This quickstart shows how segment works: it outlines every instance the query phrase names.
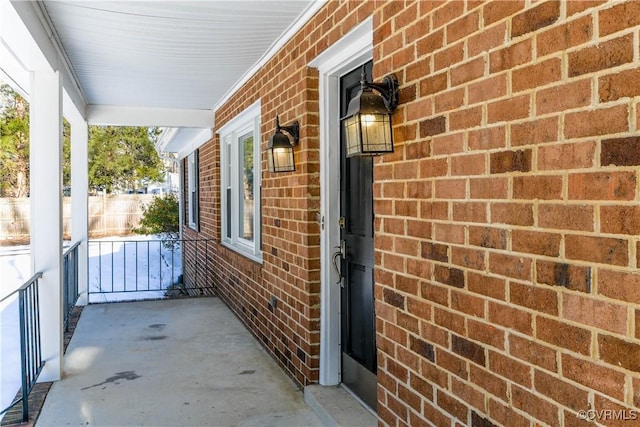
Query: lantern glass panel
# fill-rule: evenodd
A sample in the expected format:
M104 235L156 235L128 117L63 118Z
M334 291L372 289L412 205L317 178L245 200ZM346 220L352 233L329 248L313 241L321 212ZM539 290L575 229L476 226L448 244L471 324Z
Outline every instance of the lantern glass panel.
M271 172L286 172L295 171L295 163L294 156L293 147L274 147L267 150L267 159L270 171Z
M387 114L362 114L362 149L363 153L379 153L392 152L393 148L391 138L391 131L390 116Z
M345 131L346 145L346 156L348 157L359 154L362 150L361 143L361 130L360 125L359 114L346 118L343 122Z

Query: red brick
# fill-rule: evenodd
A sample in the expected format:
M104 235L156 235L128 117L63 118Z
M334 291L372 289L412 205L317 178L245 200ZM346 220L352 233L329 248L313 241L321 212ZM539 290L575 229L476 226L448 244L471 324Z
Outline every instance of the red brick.
M416 42L416 52L419 57L430 54L444 46L444 29L439 29L441 30L434 31L430 33ZM425 30L424 25L420 25L422 22L418 22L416 25L418 31L420 31L423 35ZM442 73L445 75L445 84L446 82L446 73ZM429 20L427 17L427 21Z
M493 325L478 321L467 319L468 335L470 339L481 342L501 350L504 350L505 334L502 329L497 328Z
M505 151L490 153L490 170L491 174L496 174L512 172L527 172L531 170L532 156L532 149L524 149L526 150L510 151Z
M505 130L504 126L496 126L492 127L484 127L478 130L470 130L468 133L468 144L469 150L481 150L501 148L506 146Z
M483 11L484 22L485 26L489 26L491 24L513 15L524 8L524 1L497 1L495 2L489 2L484 6Z
M489 297L505 301L506 290L505 292L506 287L505 280L503 279L492 277L482 274L478 274L471 272L467 272L467 287L469 291Z
M510 302L536 311L553 315L558 315L558 296L556 291L547 287L542 287L514 282L509 282L509 288Z
M506 400L507 398L507 382L483 368L476 365L470 365L470 376L469 374L470 381L483 389L488 391L491 394L501 399Z
M464 199L466 194L466 179L448 179L446 180L439 180L435 182L435 197L443 199Z
M583 17L570 21L562 25L555 26L548 30L537 34L537 46L539 58L559 51L564 51L576 46L584 44L591 40L594 34L592 15L588 15ZM569 9L571 4L580 3L578 1L573 0L565 3Z
M591 103L591 81L589 78L574 82L560 85L538 91L536 95L536 114L541 115L569 110L581 107L589 106Z
M565 123L564 134L566 138L575 138L611 134L621 132L625 132L629 130L627 105L618 105L611 108L577 112L573 113L567 113L565 117Z
M490 124L505 121L509 121L526 118L530 115L530 95L523 95L516 97L512 97L505 100L496 101L487 105L487 122Z
M573 77L606 69L632 62L634 57L633 36L631 34L601 43L595 46L585 48L568 54L569 68L569 76Z
M640 276L631 272L626 272L602 269L598 269L598 293L607 297L635 304L640 304Z
M550 25L556 21L560 15L560 4L558 0L552 0L550 1L545 1L533 8L525 11L513 17L512 22L511 37L514 38Z
M490 322L498 324L507 328L512 328L524 334L531 335L532 333L532 316L531 314L513 306L489 302L488 310Z
M482 107L480 106L458 110L449 114L449 131L452 132L458 130L464 129L464 130L480 126L482 122Z
M601 227L601 231L605 233L637 235L640 234L640 207L636 206L600 206Z
M527 387L531 387L531 368L527 365L494 351L489 350L488 365L490 371L521 385Z
M450 307L455 311L459 313L464 313L477 318L485 318L485 300L474 295L471 295L467 293L456 290L451 290L450 295L451 302Z
M463 288L465 284L464 272L459 269L447 267L440 265L434 265L434 279L439 282L445 284L459 288Z
M531 421L523 416L515 410L511 404L506 405L489 397L489 411L491 418L497 421L500 425L509 426L526 426L531 424Z
M479 251L475 249L464 247L458 247L456 246L452 248L452 257L451 262L456 265L473 269L478 270L485 270L485 254L483 251Z
M511 69L529 62L532 60L532 39L527 39L504 48L500 50L491 52L489 56L490 64L490 73L497 73L506 70Z
M602 141L601 146L601 165L604 166L612 165L623 166L636 166L640 165L640 137L627 137L623 138L607 139Z
M435 118L426 120L420 122L420 134L421 138L425 138L431 136L437 135L446 132L446 119L443 115Z
M442 390L437 390L437 397L438 405L440 408L459 420L466 420L468 415L468 410L467 406L450 395Z
M434 71L437 71L448 68L455 64L462 62L464 58L464 41L454 45L451 45L443 50L439 51L434 54Z
M459 85L467 83L480 78L484 75L485 67L485 60L482 56L475 59L452 68L449 70L450 76L451 87L459 86Z
M562 199L562 176L546 175L536 175L534 176L517 176L513 178L513 197L516 199L524 199L529 200L538 199L545 200Z
M565 378L575 381L588 387L612 397L620 401L624 401L625 385L625 376L621 373L600 365L597 365L585 359L579 359L567 354L562 354L561 361L563 374Z
M438 367L439 367L463 379L468 379L468 374L467 363L465 359L461 358L439 348L436 348L436 358Z
M451 157L451 174L456 176L460 175L464 176L477 175L482 175L486 173L485 160L485 154L469 154L471 155L455 156Z
M531 259L509 255L496 253L489 253L489 269L491 273L521 280L531 280Z
M477 178L470 180L470 199L506 199L508 192L508 179L500 177L501 178Z
M447 87L447 72L442 72L442 73L431 76L420 81L420 96L424 97L444 91Z
M515 225L528 226L533 225L533 205L524 203L493 203L490 208L491 210L491 223L499 223Z
M522 338L513 334L509 334L509 353L513 356L526 362L544 369L548 371L557 372L558 370L556 358L557 351L528 339Z
M464 132L457 132L459 133L434 136L432 140L432 151L434 156L446 154L451 154L460 153L464 151Z
M567 16L571 16L575 14L579 13L590 8L596 7L606 2L608 0L575 0L567 3Z
M452 334L451 345L451 350L455 353L481 366L485 366L485 354L484 347L476 343L458 335Z
M420 178L429 178L441 176L445 176L447 174L448 166L447 159L425 159L419 161Z
M573 230L594 231L594 207L589 205L541 204L538 207L538 223L540 227L547 228Z
M541 119L511 125L511 145L514 146L531 145L549 142L554 142L558 140L558 117L551 117L547 118Z
M571 325L549 318L537 316L536 321L536 337L544 341L561 348L585 355L590 355L591 339L591 331Z
M484 394L475 388L469 385L469 383L458 380L456 377L452 377L451 383L451 390L453 394L471 406L477 409L484 410ZM472 414L476 414L473 411Z
M465 228L463 225L453 224L437 223L435 225L434 238L439 241L457 244L463 244L465 236Z
M448 43L452 43L464 37L477 31L479 24L479 16L477 12L471 12L446 26L447 41Z
M617 100L621 98L640 96L640 69L635 68L633 69L620 71L616 73L610 74L600 77L598 82L600 102L608 102Z
M598 172L594 173L575 173L569 175L569 185L568 190L570 200L634 200L636 192L636 176L635 172Z
M591 267L586 267L548 261L536 260L536 274L537 282L554 286L562 286L569 289L587 293L591 293Z
M626 240L594 236L587 236L567 235L565 238L565 253L567 258L572 259L596 262L606 264L619 265L623 266L629 264L628 247L628 243Z
M599 19L599 30L600 36L605 36L614 33L618 31L636 26L640 24L640 5L634 1L626 2L600 11L598 15Z
M470 245L496 249L506 249L507 239L507 234L505 230L501 229L486 227L479 227L469 226L469 243Z
M635 372L640 372L640 344L627 341L611 336L599 334L598 337L598 342L600 359L614 366L620 367Z
M595 150L595 142L587 141L589 142L580 142L565 144L556 144L540 147L538 149L538 170L562 170L582 168L588 168L593 166L593 162Z
M467 42L467 48L469 57L473 57L481 53L486 52L505 43L507 32L506 22L505 22L489 27L485 27L483 31L470 36Z
M486 203L480 202L453 202L452 207L453 221L482 223L486 222L487 214L487 207Z
M523 230L512 230L512 250L515 252L522 252L555 257L559 256L561 239L561 235L552 233Z
M559 407L541 398L527 390L517 386L512 387L512 402L515 407L533 416L534 418L550 425L559 425Z
M585 325L589 325L604 330L621 334L625 334L627 330L627 308L621 305L611 303L579 295L567 293L563 297L563 317Z
M640 416L637 406L628 406L620 404L599 395L595 393L594 398L594 405L595 409L601 416L601 422L604 421L608 427L627 427L631 424L637 424Z
M491 100L505 96L507 93L507 77L504 75L499 75L471 83L468 87L468 102L470 105Z
M518 92L529 89L544 86L561 79L561 60L558 58L551 58L551 59L544 61L525 67L513 70L512 75L512 88L514 92Z
M461 2L443 2L438 4L439 7L435 10L433 17L433 25L435 29L439 27L447 24L453 21L457 18L461 16L464 12L465 5ZM454 4L459 3L461 4Z

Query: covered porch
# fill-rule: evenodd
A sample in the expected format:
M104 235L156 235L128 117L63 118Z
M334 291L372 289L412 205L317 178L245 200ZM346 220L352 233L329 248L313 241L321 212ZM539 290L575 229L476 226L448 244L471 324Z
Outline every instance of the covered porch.
M65 378L53 384L37 421L37 425L167 425L322 426L321 420L304 401L303 394L269 356L219 298L197 298L90 305L85 308L64 358Z

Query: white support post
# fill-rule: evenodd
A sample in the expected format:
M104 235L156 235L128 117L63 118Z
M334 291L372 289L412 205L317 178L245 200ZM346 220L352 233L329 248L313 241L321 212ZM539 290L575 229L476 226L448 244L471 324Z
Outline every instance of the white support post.
M71 124L71 229L72 243L81 242L78 248L78 288L79 296L77 305L88 305L88 126L85 120L73 120Z
M47 70L38 70L31 73L30 110L30 175L31 223L31 251L33 272L43 272L39 285L39 293L42 357L45 365L38 381L55 381L60 379L62 375L63 338L62 281L62 84L59 72Z

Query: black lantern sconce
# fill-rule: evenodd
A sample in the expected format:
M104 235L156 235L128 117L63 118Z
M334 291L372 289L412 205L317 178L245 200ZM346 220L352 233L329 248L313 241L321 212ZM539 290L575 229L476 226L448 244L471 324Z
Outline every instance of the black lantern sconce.
M386 76L381 83L375 83L367 82L365 71L363 66L361 77L361 88L357 95L349 102L346 114L341 120L346 140L346 157L361 156L372 156L394 152L391 116L398 104L398 85L397 78L393 75Z
M299 124L297 120L286 126L281 126L279 122L279 117L276 115L276 130L269 140L267 148L267 156L268 168L270 172L288 172L295 171L295 162L293 146L299 142ZM293 139L293 145L288 138L282 131L287 132Z

